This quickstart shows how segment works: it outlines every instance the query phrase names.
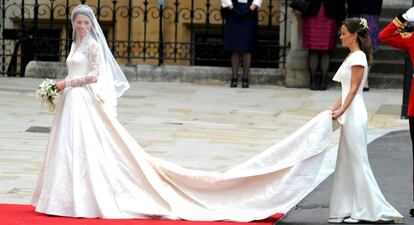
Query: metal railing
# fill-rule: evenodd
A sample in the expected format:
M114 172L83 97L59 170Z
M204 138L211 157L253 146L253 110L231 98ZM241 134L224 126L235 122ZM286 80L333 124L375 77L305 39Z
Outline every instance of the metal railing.
M229 66L229 54L223 50L223 32L224 22L221 16L220 1L216 0L100 0L82 0L78 1L60 0L2 0L0 4L0 27L2 34L0 40L0 71L3 76L24 76L24 68L30 60L55 61L64 61L70 50L72 29L70 18L70 13L77 4L86 4L92 7L98 20L107 36L108 44L116 59L123 64L136 64L140 63L155 64L215 65ZM287 9L287 0L265 0L259 12L259 22L258 45L257 51L253 55L252 66L261 67L278 67L285 63L287 46L286 33L280 38L280 28L286 31Z

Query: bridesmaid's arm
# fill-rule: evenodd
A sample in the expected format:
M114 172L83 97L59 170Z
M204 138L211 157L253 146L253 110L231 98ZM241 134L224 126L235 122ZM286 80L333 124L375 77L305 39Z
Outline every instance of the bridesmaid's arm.
M352 102L354 98L357 93L363 77L364 71L364 67L360 65L355 65L351 67L353 68L352 69L351 86L342 106L340 109L333 112L332 118L335 119L339 118L346 110Z
M337 100L336 101L334 106L330 106L329 108L332 112L333 113L335 111L341 106L342 96L339 96Z

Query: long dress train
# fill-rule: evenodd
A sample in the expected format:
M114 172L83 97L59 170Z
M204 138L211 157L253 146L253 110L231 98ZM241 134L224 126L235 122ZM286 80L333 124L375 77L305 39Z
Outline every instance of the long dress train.
M94 93L93 82L97 80L99 66L96 59L96 52L87 49L93 49L96 44L92 41L90 46L86 46L75 51L73 47L67 61L69 74L67 78L73 86L64 89L58 104L37 185L33 197L32 204L36 206L36 211L54 215L74 217L127 218L163 217L173 219L200 220L221 220L248 221L266 218L278 212L285 213L294 206L318 185L333 169L324 157L332 132L332 121L330 112L324 111L287 138L247 161L223 173L192 170L184 168L163 160L152 157L144 151L115 118L107 113Z

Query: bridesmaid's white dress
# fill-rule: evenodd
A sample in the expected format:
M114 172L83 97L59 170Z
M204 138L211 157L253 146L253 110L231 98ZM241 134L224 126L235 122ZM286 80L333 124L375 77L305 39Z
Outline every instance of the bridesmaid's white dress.
M94 93L93 88L94 82L99 79L99 52L94 41L87 46L79 47L73 46L67 60L69 74L67 80L71 87L66 88L61 96L54 119L44 159L32 202L38 212L71 217L128 218L161 218L210 221L217 220L248 221L263 219L277 213L286 213L308 194L333 171L332 161L325 157L332 133L332 120L329 111L322 112L287 138L247 161L223 173L191 170L151 156L144 151L118 121L115 117L107 113Z
M367 78L368 68L365 53L361 51L356 51L349 55L338 70L333 79L341 83L342 91L342 103L344 102L351 86L351 68L355 65L359 65L364 67L364 75L356 95L346 111L339 119L341 124L340 137L335 174L330 203L330 218L351 217L358 220L375 221L382 220L389 221L404 217L386 201L375 179L369 163L367 151L367 112L363 98L363 85Z

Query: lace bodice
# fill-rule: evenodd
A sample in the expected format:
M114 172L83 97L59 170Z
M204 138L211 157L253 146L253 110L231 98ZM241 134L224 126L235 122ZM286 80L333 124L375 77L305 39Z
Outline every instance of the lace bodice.
M70 53L66 61L68 69L68 75L66 79L66 87L74 87L87 85L92 83L96 83L100 74L100 69L102 61L98 43L91 38L88 40L84 40L88 43L82 43L78 47L73 42Z

